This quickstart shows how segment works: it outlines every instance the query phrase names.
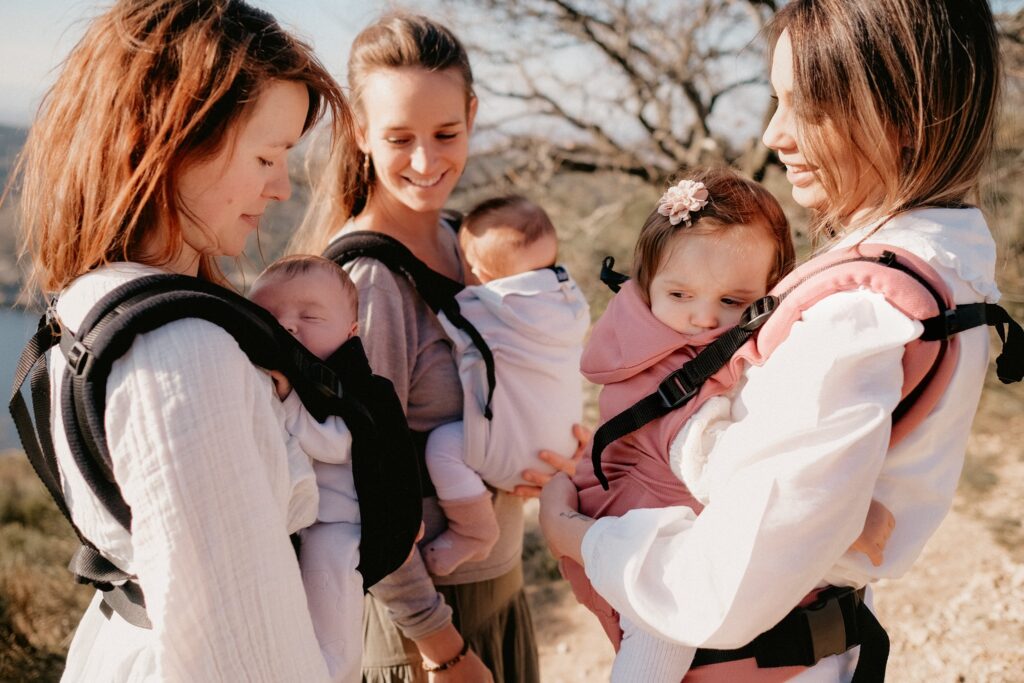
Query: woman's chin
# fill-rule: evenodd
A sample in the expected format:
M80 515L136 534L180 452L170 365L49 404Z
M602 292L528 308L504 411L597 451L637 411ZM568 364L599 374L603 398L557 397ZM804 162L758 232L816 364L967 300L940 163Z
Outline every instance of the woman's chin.
M828 199L823 187L819 183L815 182L807 185L792 185L792 196L795 202L802 207L812 210L822 209Z

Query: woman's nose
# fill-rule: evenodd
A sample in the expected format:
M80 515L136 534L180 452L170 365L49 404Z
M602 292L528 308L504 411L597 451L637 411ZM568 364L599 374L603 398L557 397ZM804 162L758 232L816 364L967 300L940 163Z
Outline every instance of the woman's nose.
M795 148L795 139L789 129L791 118L787 111L781 106L777 106L763 134L762 139L763 143L769 148L776 151L786 150Z
M287 163L276 164L276 172L266 185L264 191L264 196L277 201L285 201L291 196L291 186Z
M412 152L410 160L410 167L416 172L425 175L431 169L433 154L428 144L419 144Z

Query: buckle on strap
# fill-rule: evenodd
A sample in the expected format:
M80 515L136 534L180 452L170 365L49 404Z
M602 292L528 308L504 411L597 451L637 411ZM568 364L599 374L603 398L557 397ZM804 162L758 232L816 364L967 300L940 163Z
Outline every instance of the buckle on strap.
M657 393L661 399L663 406L670 409L674 409L691 399L699 390L700 386L691 386L684 375L682 368L673 372L658 385Z
M777 308L780 302L778 297L772 295L768 295L751 303L744 311L740 320L739 327L746 331L752 332L760 328L771 316Z
M80 341L75 341L71 346L66 355L66 362L76 376L80 376L84 374L89 367L92 356L88 348Z
M770 668L799 665L812 666L825 657L843 653L860 641L855 614L863 598L864 589L834 588L823 590L814 602L804 607L794 609L779 624L765 632L753 641L754 655L760 668Z
M848 643L851 639L846 631L846 625L843 614L843 602L850 602L848 609L855 609L858 602L854 589L849 588L839 594L818 600L804 608L810 637L812 654L815 663L826 657L843 653L848 649Z

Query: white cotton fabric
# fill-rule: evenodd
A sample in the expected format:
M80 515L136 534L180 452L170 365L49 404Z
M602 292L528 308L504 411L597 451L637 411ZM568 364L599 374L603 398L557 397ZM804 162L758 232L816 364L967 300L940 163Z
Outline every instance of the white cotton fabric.
M610 683L678 683L683 679L691 664L696 653L696 648L681 645L658 637L642 629L625 617L620 617L620 624L623 634L619 649L614 660L610 678Z
M114 364L107 384L106 433L115 476L134 515L130 536L93 496L81 476L68 449L59 408L64 359L59 352L50 353L54 439L66 497L76 525L114 564L139 577L153 630L140 629L100 612L98 595L87 610L71 644L63 681L245 681L327 680L327 669L319 652L295 556L287 535L314 521L318 495L308 459L284 430L285 411L275 398L269 376L255 368L228 333L211 323L188 318L139 336L127 354ZM56 311L66 326L77 329L87 311L107 292L135 278L161 271L135 264L116 264L78 278L60 297Z
M464 288L457 296L462 315L477 328L494 355L497 379L492 405L493 419L488 422L483 413L487 398L487 383L484 361L468 336L440 314L438 318L455 346L459 373L465 397L463 419L465 463L482 478L491 486L508 491L521 484L530 484L521 478L526 468L549 472L552 468L537 456L541 449L572 454L578 446L570 428L582 420L582 381L578 372L583 340L590 322L588 304L573 279L561 283L552 269L539 269Z
M303 452L312 459L319 495L317 522L302 532L300 558L302 577L315 632L332 681L336 683L357 683L361 678L362 644L363 580L358 571L361 520L352 467L352 435L344 421L338 416L329 416L322 424L313 418L293 390L284 401L287 432L299 442Z
M584 538L582 550L587 574L597 590L622 614L648 630L686 645L725 648L740 647L774 624L814 587L828 584L859 587L880 578L897 578L906 572L950 508L963 463L967 439L987 371L989 334L984 327L960 334L961 353L949 387L932 414L898 446L889 450L890 414L900 400L903 345L921 334L921 324L904 316L877 293L862 290L832 294L810 308L763 366L750 368L738 385L727 426L710 439L705 465L696 464L709 504L697 519L688 508L640 510L598 520ZM917 210L889 221L866 240L901 247L925 259L949 285L958 304L998 299L994 281L995 247L981 213L974 209ZM881 567L873 567L865 555L846 551L860 533L872 496L891 510L897 522ZM856 652L824 659L798 680L848 680ZM718 423L719 414L698 414L691 422L696 428ZM848 235L837 247L854 245L870 228ZM672 449L682 448L688 437L685 426Z

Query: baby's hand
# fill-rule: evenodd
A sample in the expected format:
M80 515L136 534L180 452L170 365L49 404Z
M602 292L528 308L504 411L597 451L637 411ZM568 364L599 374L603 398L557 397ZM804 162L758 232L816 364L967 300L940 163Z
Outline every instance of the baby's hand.
M274 385L276 394L280 401L284 401L291 392L291 386L289 381L285 375L279 371L271 370L270 375Z
M887 544L895 525L895 518L885 506L873 499L871 502L862 533L850 548L851 551L860 552L868 556L874 566L880 566L884 560L883 552Z

